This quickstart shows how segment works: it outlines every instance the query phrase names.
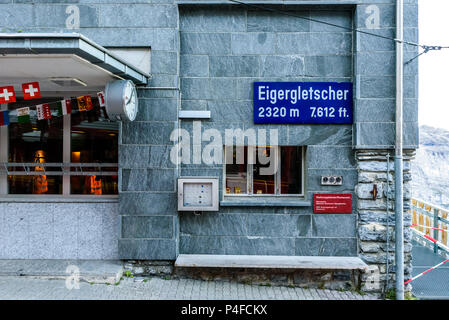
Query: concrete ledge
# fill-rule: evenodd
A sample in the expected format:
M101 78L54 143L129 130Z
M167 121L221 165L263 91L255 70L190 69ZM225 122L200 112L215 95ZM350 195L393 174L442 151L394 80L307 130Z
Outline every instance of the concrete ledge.
M308 256L268 256L246 255L224 255L180 254L175 262L175 267L214 268L256 268L293 269L297 269L348 270L367 270L368 265L357 257L330 257Z
M28 259L24 260L0 260L0 276L21 276L34 277L48 279L65 279L70 276L79 276L79 280L92 283L108 283L113 284L119 281L123 273L123 263L118 260L33 260Z

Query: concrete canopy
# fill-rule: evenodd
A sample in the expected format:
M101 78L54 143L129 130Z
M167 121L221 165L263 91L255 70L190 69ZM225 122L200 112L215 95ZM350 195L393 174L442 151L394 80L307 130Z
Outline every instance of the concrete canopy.
M21 83L39 81L41 91L48 93L56 92L61 93L98 91L103 90L107 82L112 80L125 79L131 80L137 85L146 85L150 75L124 61L103 47L76 33L54 33L50 34L36 33L24 33L8 34L0 34L0 86L14 85L17 93L21 93Z

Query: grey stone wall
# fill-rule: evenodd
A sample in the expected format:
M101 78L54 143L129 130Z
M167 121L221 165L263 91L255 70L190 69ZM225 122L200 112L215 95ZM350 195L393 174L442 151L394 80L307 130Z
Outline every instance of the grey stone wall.
M363 290L368 291L385 292L395 286L395 219L394 202L395 198L394 187L394 157L390 154L389 172L387 162L387 151L366 150L357 152L358 166L358 183L356 187L358 216L359 223L358 228L358 236L360 248L360 257L372 267L372 272L365 274ZM412 233L409 226L412 222L410 210L411 192L411 182L410 162L413 158L414 152L405 152L404 161L404 260L405 269L404 278L408 279L411 275L412 267L412 258L411 254L412 248ZM375 184L378 191L376 199L374 201L372 191ZM410 290L410 285L406 288Z
M252 89L253 81L352 81L353 70L352 55L352 33L276 13L270 13L232 6L181 6L180 11L180 70L182 99L180 107L184 110L211 110L211 119L200 122L203 131L211 128L219 130L224 136L224 129L278 129L280 145L306 145L306 199L311 200L314 192L353 192L357 177L356 165L352 149L352 128L348 125L253 125ZM304 207L275 207L268 201L260 201L260 207L247 207L244 203L236 207L221 207L219 213L204 213L198 216L188 212L180 212L180 253L287 255L357 255L356 226L356 215L313 214L311 202ZM352 23L352 9L331 10L323 8L316 10L300 7L287 7L291 13L350 27ZM180 171L182 176L219 176L222 180L223 170L221 165L207 165L183 164ZM320 176L325 175L343 175L344 185L337 187L321 187ZM192 121L183 120L181 127L192 133Z
M179 92L175 90L138 90L141 106L137 121L123 124L120 148L121 185L119 207L120 223L119 258L130 259L174 260L178 253L212 253L312 255L359 255L369 263L378 266L384 275L384 236L385 194L375 202L366 198L370 183L385 184L384 169L375 159L356 157L353 146L359 151L392 148L394 133L394 45L392 41L364 34L345 32L335 28L275 14L257 12L236 6L181 6L180 10L174 0L41 0L0 0L0 32L79 32L106 47L151 47L152 87L180 87L183 99L179 102ZM354 187L358 184L353 213L349 215L313 215L311 207L281 207L265 205L257 207L221 207L219 212L194 216L190 213L177 214L175 178L179 175L222 176L222 166L186 165L179 170L168 159L171 131L178 126L177 110L211 110L212 119L202 122L203 129L252 128L251 82L257 80L283 81L353 81L355 93L354 125L276 126L280 131L280 143L286 145L306 145L306 180L307 200L316 192L354 192ZM324 1L322 6L296 6L295 11L310 17L394 38L395 26L395 0ZM413 149L418 145L417 107L417 60L405 67L404 139L406 147ZM418 0L405 0L405 40L418 42L417 16ZM80 9L80 29L67 29L67 8L74 4ZM325 174L343 175L343 187L321 187L318 178ZM379 9L380 24L372 30L365 23L372 13L372 4ZM406 45L405 61L417 54L417 48ZM182 121L182 127L188 129L192 122ZM309 0L294 2L301 5L310 4ZM329 8L331 2L342 6ZM269 1L281 5L285 1ZM208 2L198 0L195 5Z
M395 119L395 42L360 33L355 33L355 41L354 52L356 87L354 134L354 146L361 149L380 148L390 148L394 147L395 129L394 123ZM383 36L395 38L395 1L381 0L383 1L366 1L362 4L357 6L355 12L355 21L358 29ZM404 65L404 148L413 149L419 146L418 127L418 59ZM418 44L418 0L407 0L404 7L404 40ZM378 28L368 30L365 22L371 11L369 7L375 4L379 10L380 23ZM407 62L418 54L418 47L409 45L404 45L404 62Z
M119 259L118 246L119 228L118 203L40 203L36 202L8 203L1 202L0 207L0 259Z

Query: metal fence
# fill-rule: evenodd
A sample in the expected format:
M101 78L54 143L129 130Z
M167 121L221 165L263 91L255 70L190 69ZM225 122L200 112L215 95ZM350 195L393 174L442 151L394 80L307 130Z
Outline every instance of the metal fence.
M413 268L412 275L417 278L412 281L412 291L415 296L424 299L449 299L449 262L445 263L449 255L448 238L449 214L449 210L437 206L418 199L412 199L411 213L412 213L413 248Z

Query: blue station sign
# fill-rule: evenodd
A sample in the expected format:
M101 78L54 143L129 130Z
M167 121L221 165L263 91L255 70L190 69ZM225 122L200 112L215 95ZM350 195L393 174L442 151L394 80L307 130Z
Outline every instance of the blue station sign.
M348 82L254 82L254 123L288 123L311 124L351 124L353 121L353 96L352 83Z

